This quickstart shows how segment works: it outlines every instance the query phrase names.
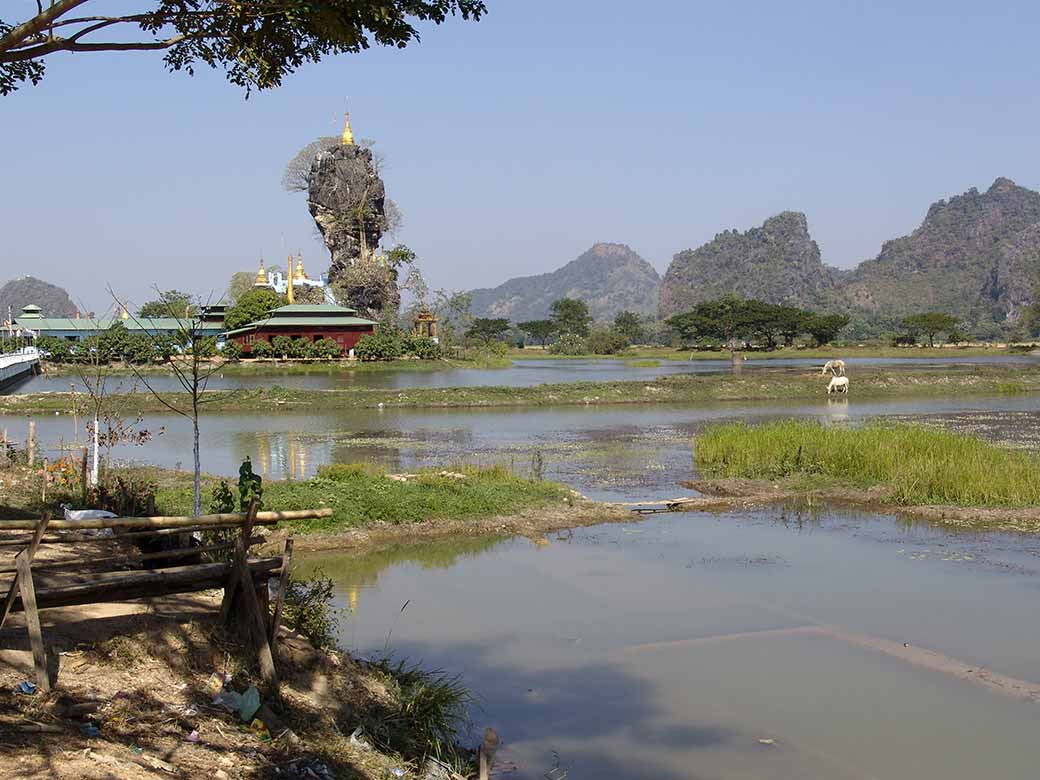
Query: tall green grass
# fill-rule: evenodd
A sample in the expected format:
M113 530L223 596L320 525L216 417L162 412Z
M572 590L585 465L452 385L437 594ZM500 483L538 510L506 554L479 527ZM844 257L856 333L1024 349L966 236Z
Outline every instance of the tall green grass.
M711 426L695 440L695 462L704 476L768 479L816 477L860 487L887 486L890 500L906 505L943 504L949 505L1017 507L1040 504L1040 459L1030 454L1007 450L971 436L912 425L871 424L858 428L827 427L809 421L787 420L754 426L739 423Z

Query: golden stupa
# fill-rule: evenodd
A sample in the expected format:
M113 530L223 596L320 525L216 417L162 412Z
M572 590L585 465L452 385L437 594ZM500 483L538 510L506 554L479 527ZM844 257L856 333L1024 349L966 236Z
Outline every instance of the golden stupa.
M349 112L345 112L345 124L342 136L342 145L351 146L355 144L350 124L349 116Z
M268 286L268 281L262 255L260 259L259 267L255 281L254 286Z

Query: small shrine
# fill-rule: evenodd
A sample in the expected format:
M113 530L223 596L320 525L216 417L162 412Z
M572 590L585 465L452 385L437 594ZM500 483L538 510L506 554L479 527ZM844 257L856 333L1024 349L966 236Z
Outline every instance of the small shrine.
M421 337L427 337L437 341L438 337L437 333L438 323L437 317L427 308L422 308L417 315L413 328L413 335Z

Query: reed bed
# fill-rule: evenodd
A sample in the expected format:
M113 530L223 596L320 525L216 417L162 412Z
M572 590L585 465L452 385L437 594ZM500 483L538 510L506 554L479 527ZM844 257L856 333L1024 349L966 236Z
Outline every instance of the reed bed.
M694 447L695 462L703 475L715 477L737 477L774 480L801 479L836 482L863 488L881 485L888 489L888 499L902 505L933 505L1019 507L1040 504L1040 458L1028 453L1007 450L972 436L913 425L872 423L861 427L829 427L811 421L785 420L756 426L739 423L713 426L697 437Z

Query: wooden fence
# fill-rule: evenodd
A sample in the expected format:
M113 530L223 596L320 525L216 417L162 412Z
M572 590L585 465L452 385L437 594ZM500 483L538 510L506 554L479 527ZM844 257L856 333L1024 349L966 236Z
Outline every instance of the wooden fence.
M10 561L0 563L0 575L12 574L0 612L0 630L12 612L24 612L38 687L49 691L51 683L47 668L48 649L44 641L39 616L41 609L113 602L224 588L220 616L223 623L237 623L251 638L258 654L262 680L273 687L277 685L274 650L292 554L292 539L287 539L283 556L251 557L248 549L264 539L253 535L255 527L291 520L330 516L330 509L271 512L260 512L255 501L246 513L213 514L196 517L129 517L74 521L52 519L0 521L0 532L15 532L14 537L0 540L0 547L18 548ZM238 530L234 540L156 552L135 552L103 556L74 555L62 560L35 562L40 546L104 541L107 537L89 536L85 531L111 529L115 540L137 541L144 537L190 534L196 531ZM232 551L230 561L200 562L202 553ZM276 577L279 581L273 613L268 602L268 582ZM126 570L128 566L138 566L160 564L160 568Z

